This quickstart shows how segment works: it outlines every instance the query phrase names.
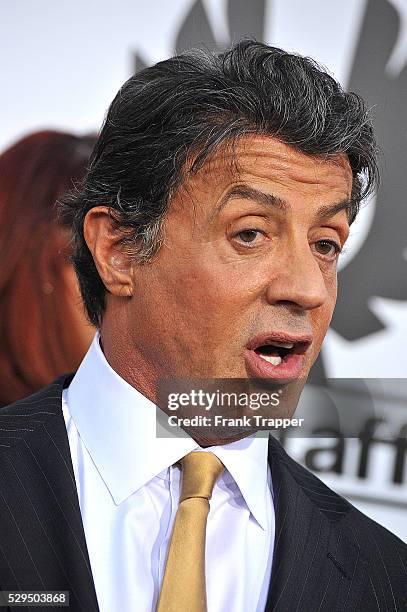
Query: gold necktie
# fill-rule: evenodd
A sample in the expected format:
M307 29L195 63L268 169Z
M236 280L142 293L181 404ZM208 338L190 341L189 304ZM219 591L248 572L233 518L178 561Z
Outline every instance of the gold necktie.
M182 487L179 506L176 514L159 601L156 612L206 612L205 563L205 546L207 517L209 512L209 503L215 483L224 468L220 460L211 452L190 452L181 460L182 472Z

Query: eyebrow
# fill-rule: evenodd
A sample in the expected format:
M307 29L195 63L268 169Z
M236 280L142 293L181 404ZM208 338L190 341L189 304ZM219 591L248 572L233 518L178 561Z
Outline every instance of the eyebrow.
M220 213L229 201L236 198L240 198L255 201L267 207L279 210L285 212L291 209L291 205L286 201L276 196L269 194L248 186L242 185L237 185L224 195L211 215L211 220ZM349 200L345 200L331 205L324 205L318 208L316 212L316 217L321 220L327 219L332 217L343 210L349 211L353 203Z

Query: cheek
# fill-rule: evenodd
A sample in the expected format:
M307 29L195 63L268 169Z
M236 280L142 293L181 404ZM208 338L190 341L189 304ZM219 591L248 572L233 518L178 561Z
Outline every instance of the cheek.
M316 345L318 345L318 350L321 345L329 327L333 314L336 301L336 286L329 291L329 297L323 305L310 313L311 324L312 326Z
M161 282L155 284L157 289L156 302L166 304L165 308L160 307L160 314L157 313L157 307L152 304L147 309L147 319L154 311L154 334L158 334L161 346L163 334L167 340L167 345L179 355L189 359L189 363L199 363L200 368L210 358L212 366L228 354L235 355L236 347L240 348L246 339L249 321L255 318L253 302L256 303L254 292L247 283L243 284L244 278L240 271L216 265L216 262L201 257L201 266L195 262L183 262L179 265L170 267L160 272Z
M184 261L175 266L170 266L160 274L164 282L163 288L168 296L173 296L173 307L183 309L184 313L202 313L204 319L209 318L213 321L219 318L225 318L234 312L239 313L249 304L258 293L258 288L260 283L259 274L248 274L248 268L235 262L224 262L207 254L194 260Z

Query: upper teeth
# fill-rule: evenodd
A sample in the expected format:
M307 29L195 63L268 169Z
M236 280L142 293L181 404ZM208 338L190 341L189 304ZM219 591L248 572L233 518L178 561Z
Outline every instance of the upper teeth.
M282 360L280 356L274 356L266 355L259 353L260 357L273 365L277 366L278 365L282 362Z
M282 347L283 348L290 349L294 347L294 343L288 343L273 341L271 344L274 346Z

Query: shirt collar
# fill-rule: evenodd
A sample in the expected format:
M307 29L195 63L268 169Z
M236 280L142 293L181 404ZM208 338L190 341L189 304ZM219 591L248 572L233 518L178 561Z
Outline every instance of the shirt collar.
M264 431L261 436L253 435L222 446L214 446L210 449L222 462L236 483L250 511L261 527L266 530L267 522L267 498L270 494L270 487L272 487L272 481L268 482L268 437L264 437Z
M108 363L101 349L98 332L67 391L67 401L68 409L80 436L115 503L119 504L161 472L175 463L192 450L200 450L199 445L188 435L156 438L156 406L117 374ZM268 492L268 437L251 436L226 445L210 447L210 451L218 456L235 481L252 514L262 527L266 526L266 503Z

